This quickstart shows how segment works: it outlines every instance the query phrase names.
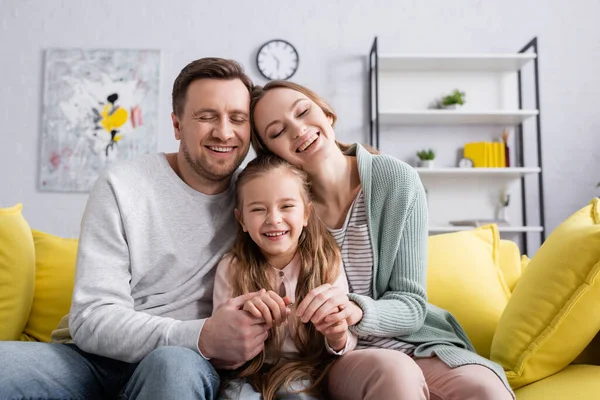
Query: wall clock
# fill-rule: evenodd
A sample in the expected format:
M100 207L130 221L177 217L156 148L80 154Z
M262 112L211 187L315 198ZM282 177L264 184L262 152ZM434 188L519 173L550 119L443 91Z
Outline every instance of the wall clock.
M298 69L299 63L299 56L295 47L290 43L284 40L279 39L275 39L264 43L258 51L256 60L258 69L263 76L270 80L286 80L292 77Z

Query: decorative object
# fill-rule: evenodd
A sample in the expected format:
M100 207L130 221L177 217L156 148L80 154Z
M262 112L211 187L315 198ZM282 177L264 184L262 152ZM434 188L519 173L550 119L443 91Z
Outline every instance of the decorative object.
M433 103L432 108L439 109L457 109L465 104L465 92L456 89L451 93L441 98L441 99L437 100Z
M290 43L284 40L276 39L263 44L258 51L256 60L258 69L263 76L268 79L273 80L277 79L282 80L286 80L290 78L297 72L299 65L299 56L295 47Z
M475 168L502 168L506 167L505 162L505 144L500 142L475 142L471 143L466 143L463 152L464 157L472 160Z
M508 147L509 134L508 132L505 128L502 133L502 141L504 144L504 166L506 167L510 167L511 165L510 160L509 145Z
M499 203L497 209L496 215L496 219L500 222L504 222L508 224L509 220L508 219L508 215L507 211L510 203L510 195L506 190L502 190L500 194Z
M432 149L425 149L420 151L419 152L418 150L417 155L419 159L419 167L428 168L433 168L434 165L435 153Z
M46 51L44 79L43 111L39 189L45 191L67 191L84 192L89 191L102 170L114 161L131 159L143 154L156 152L156 140L158 104L160 53L156 50L107 50L51 49Z
M458 167L461 168L473 168L474 166L473 160L469 158L463 157L465 158L460 159L458 163Z

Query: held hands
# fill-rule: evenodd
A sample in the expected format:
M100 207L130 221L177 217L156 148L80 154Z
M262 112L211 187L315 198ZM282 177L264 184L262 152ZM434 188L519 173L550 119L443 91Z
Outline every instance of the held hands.
M256 318L262 318L269 328L280 326L291 312L287 306L291 303L287 296L283 298L273 291L266 291L265 289L261 289L256 296L249 299L244 303L243 310L246 311Z
M199 348L203 355L210 359L215 367L221 369L235 369L254 357L264 349L264 343L268 336L268 327L263 319L254 317L241 309L247 301L259 296L261 292L255 292L242 295L230 300L215 311L211 317L206 320L198 341Z
M314 324L315 328L325 336L330 347L337 351L343 349L346 344L348 327L350 322L346 319L353 315L353 322L358 316L354 307L359 308L355 304L350 302L345 292L338 287L328 284L324 284L312 290L303 300L299 305L296 311L297 316L305 323L310 322ZM362 318L362 311L360 311L360 318Z

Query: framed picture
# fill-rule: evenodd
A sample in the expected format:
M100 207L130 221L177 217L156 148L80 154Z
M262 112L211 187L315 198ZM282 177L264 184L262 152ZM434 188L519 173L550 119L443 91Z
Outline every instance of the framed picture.
M157 122L160 64L160 54L159 50L49 49L45 55L45 60L39 186L41 191L88 192L104 168L116 161L131 159L143 154L156 152L157 142Z

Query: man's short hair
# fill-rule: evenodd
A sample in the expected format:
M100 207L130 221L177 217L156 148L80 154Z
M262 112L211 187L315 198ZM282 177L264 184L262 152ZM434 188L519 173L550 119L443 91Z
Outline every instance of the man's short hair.
M204 58L193 61L184 67L174 82L172 94L172 105L174 114L180 117L183 113L188 89L191 83L199 79L216 79L229 80L240 79L247 88L250 93L254 86L251 80L245 73L242 66L234 60L218 58Z

